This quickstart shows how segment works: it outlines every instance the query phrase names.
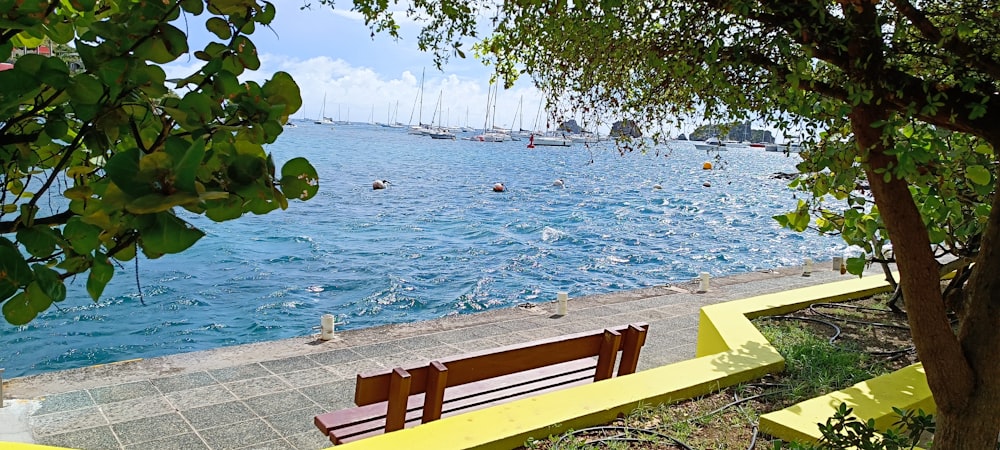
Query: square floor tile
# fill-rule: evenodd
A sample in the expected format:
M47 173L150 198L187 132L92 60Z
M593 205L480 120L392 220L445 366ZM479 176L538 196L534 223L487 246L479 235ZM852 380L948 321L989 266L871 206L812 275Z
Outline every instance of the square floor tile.
M136 419L160 415L174 410L173 406L163 397L140 397L140 398L105 404L99 407L110 423L116 423L128 421Z
M295 450L295 447L283 439L275 440L251 445L239 450Z
M406 350L414 350L440 346L444 344L444 342L436 338L432 335L427 335L423 336L418 336L389 342Z
M279 375L280 378L290 385L295 388L327 383L335 380L341 378L340 374L328 369L324 366L298 371L285 373Z
M76 449L98 450L113 449L120 449L119 444L112 431L109 426L102 426L47 436L37 438L37 444Z
M181 412L195 430L199 430L216 427L228 424L240 422L256 418L256 414L240 401L230 402L200 407Z
M354 392L356 384L356 380L343 380L341 381L301 388L299 391L319 405L327 411L331 411L354 406Z
M231 392L239 398L243 399L293 389L290 385L277 376L273 375L269 376L227 383L226 386Z
M407 350L393 342L385 342L381 343L377 343L353 348L354 351L366 358L372 358L403 353L407 352Z
M112 428L121 441L123 445L128 445L157 440L173 436L189 433L193 431L178 413L171 413L162 415L113 424Z
M256 444L270 442L281 437L261 419L255 419L247 421L204 430L199 433L213 450L237 449Z
M125 450L209 450L209 447L195 433L189 433L178 435L132 445L126 446Z
M33 433L37 436L53 435L82 429L91 428L109 424L100 411L98 407L91 407L82 409L55 413L39 416L34 416L30 417L29 421Z
M48 395L41 399L40 408L34 411L31 415L43 415L52 413L82 409L95 406L95 402L86 390L82 390L56 394Z
M198 407L214 404L223 403L236 400L236 396L231 393L224 385L211 385L210 386L173 392L165 396L168 401L173 405L175 409L182 411Z
M314 417L327 411L318 407L311 407L284 412L263 418L268 423L283 436L289 436L296 435L312 431L318 434L321 434L314 424Z
M298 450L319 450L328 448L333 445L328 436L324 435L314 427L310 432L308 432L286 437L286 440Z
M321 365L306 356L298 356L296 357L286 358L277 360L267 361L262 361L260 364L275 374L280 374L313 368Z
M260 416L269 416L280 413L306 407L312 407L317 406L313 401L297 391L291 390L245 399L244 402L255 412Z
M309 355L307 357L322 365L333 365L362 359L364 357L351 349L345 348Z
M220 383L225 383L242 380L267 376L272 374L260 364L251 364L211 370L207 372Z
M141 397L156 396L160 394L149 381L138 381L133 382L89 389L90 394L98 405L123 401Z
M177 391L191 389L216 384L217 382L208 372L196 372L187 374L163 378L157 378L150 380L152 383L161 393L166 394Z

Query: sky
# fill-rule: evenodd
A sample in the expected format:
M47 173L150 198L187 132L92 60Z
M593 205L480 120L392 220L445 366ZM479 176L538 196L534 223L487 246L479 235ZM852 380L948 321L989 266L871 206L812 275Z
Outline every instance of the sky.
M325 106L325 116L337 120L386 122L392 113L395 120L404 123L431 122L440 95L442 121L447 125L481 127L487 119L486 102L491 70L476 59L452 57L442 72L434 67L432 54L419 51L416 40L421 24L408 20L401 21L402 40L397 41L385 34L376 34L374 39L360 15L349 11L350 2L338 2L338 9L314 4L310 10L300 10L301 0L276 0L277 13L270 29L258 28L251 38L257 48L261 63L260 70L243 77L262 81L277 71L289 72L300 88L304 104L294 119L314 119L319 117ZM495 122L496 126L534 128L541 95L525 77L512 88L498 92ZM187 22L192 51L203 48L209 35L202 25L204 18ZM184 57L165 67L169 78L191 75L200 61ZM425 74L422 108L416 108L422 70ZM545 128L543 116L539 128Z

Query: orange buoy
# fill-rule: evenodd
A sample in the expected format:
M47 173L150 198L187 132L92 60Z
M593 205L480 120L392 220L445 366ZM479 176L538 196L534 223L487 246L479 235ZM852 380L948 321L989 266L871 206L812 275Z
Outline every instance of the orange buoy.
M713 166L712 165L710 162L704 162L703 165L703 170L711 170Z
M495 183L493 187L493 191L496 192L503 192L507 189L503 183Z

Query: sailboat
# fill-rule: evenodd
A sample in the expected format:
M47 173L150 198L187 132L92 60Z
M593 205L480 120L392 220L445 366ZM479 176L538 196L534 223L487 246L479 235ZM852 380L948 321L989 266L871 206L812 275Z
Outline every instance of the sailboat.
M333 125L333 120L325 115L326 103L326 93L324 93L324 98L320 114L320 118L313 123L317 124L326 125Z
M491 111L491 100L495 104L495 96L499 86L494 90L492 83L488 92L487 99L486 115L483 128L483 133L472 137L469 140L481 142L503 142L509 139L509 135L505 133L497 133L490 127ZM493 115L495 117L495 105L494 106Z
M347 120L341 120L340 111L340 106L338 103L338 118L336 122L335 123L339 125L350 125L350 105L347 106Z
M441 114L440 116L443 93L443 89L439 94L439 97L434 115L432 119L432 125L436 117L438 121L437 125L430 128L427 134L433 139L448 139L453 140L456 138L455 134L451 132L441 125Z
M411 110L410 123L412 124L413 112L417 111L418 124L416 125L411 125L408 133L418 135L428 135L431 130L422 123L422 104L424 80L424 72L422 72L420 87L417 97L415 99L414 109Z

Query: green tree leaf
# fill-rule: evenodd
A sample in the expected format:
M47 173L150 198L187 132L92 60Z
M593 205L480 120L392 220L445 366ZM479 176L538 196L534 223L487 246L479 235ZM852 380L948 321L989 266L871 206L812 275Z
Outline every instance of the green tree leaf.
M63 301L66 297L66 289L65 285L57 272L41 264L36 264L32 266L35 279L34 284L49 298L55 302Z
M37 312L33 309L29 299L24 292L20 292L2 304L2 311L5 318L10 324L17 326L24 325L30 322L37 316Z
M319 188L319 179L317 171L308 161L303 158L295 158L285 163L282 167L281 172L282 176L281 181L282 190L287 196L301 200L307 200L315 196Z
M142 235L141 242L143 248L153 253L166 254L178 253L188 248L204 235L203 232L191 226L182 220L168 213L160 213L155 215L155 219L151 225L141 231Z
M90 296L95 302L99 300L107 284L112 278L114 274L114 269L109 260L105 255L97 254L93 260L87 281L86 288Z
M58 242L56 234L47 226L39 225L23 228L17 231L17 239L31 255L38 257L45 257L54 252Z
M15 249L5 246L0 246L0 300L8 298L18 290L30 283L33 279L32 273L27 263L21 254Z
M87 254L97 249L100 244L99 235L102 230L100 227L86 223L79 217L74 217L68 220L63 230L63 236L71 245L74 250L80 254Z
M978 185L989 185L991 181L991 172L981 165L973 165L966 168L966 175L969 180Z

